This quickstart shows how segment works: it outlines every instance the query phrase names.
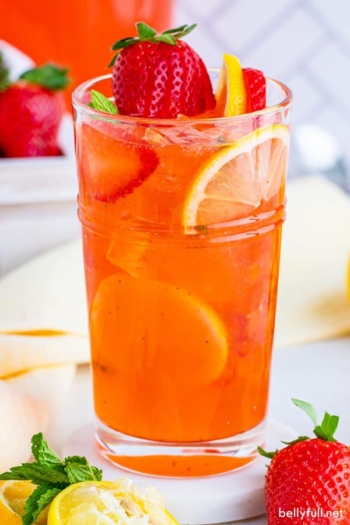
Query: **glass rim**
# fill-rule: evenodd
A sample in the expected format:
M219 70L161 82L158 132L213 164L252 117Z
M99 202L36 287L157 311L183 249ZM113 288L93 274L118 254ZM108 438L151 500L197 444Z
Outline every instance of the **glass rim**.
M165 126L178 126L183 125L185 126L208 123L206 124L226 123L245 120L274 113L286 108L291 105L293 97L291 89L283 83L267 76L266 81L279 87L285 94L284 99L279 103L257 111L233 116L204 118L188 117L188 119L168 118L164 118L142 117L116 114L108 114L108 120L112 123L114 120L119 123L130 124L137 124ZM80 100L79 96L83 93L87 91L99 82L112 78L112 73L99 76L88 80L82 83L75 88L72 94L72 104L74 109L82 111L89 116L105 118L107 113L92 108ZM220 69L216 68L208 68L208 73L220 73Z

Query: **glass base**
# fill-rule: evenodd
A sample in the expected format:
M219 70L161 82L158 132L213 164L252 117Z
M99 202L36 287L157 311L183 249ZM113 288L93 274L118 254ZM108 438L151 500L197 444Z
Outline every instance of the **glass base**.
M246 432L233 437L215 441L179 444L150 441L131 437L115 431L109 428L99 421L95 421L95 435L99 453L110 462L126 470L154 476L171 477L193 477L212 476L241 469L251 463L257 456L257 447L264 445L265 431L265 422Z

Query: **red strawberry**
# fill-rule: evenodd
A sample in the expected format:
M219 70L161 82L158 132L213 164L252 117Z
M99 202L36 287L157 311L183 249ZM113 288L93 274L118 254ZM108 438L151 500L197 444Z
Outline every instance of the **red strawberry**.
M195 26L182 26L157 35L155 30L143 23L137 23L138 37L120 40L113 45L112 50L120 50L109 65L113 65L113 77L112 81L115 100L120 114L144 117L174 118L181 114L188 116L197 115L215 107L215 100L210 79L202 59L187 43L178 40L183 36L189 33Z
M67 70L49 64L29 71L23 74L18 81L5 87L0 93L0 147L7 157L27 157L60 155L61 151L57 142L57 135L65 107L63 95L59 90L67 85L68 81L66 77Z
M257 111L265 108L266 104L266 80L264 75L262 71L250 68L243 68L243 73L246 90L247 98L247 106L246 111L249 112Z
M146 142L139 140L133 143L132 136L113 134L113 124L101 121L96 123L93 127L85 123L76 129L76 142L78 163L81 167L82 172L81 177L82 182L81 195L90 195L98 200L106 202L113 202L131 192L145 180L156 168L158 164L158 157Z
M272 459L267 471L265 491L267 516L269 525L286 525L286 523L308 525L349 525L350 521L350 450L348 446L338 442L333 437L338 424L339 418L326 413L321 425L317 425L315 409L311 405L302 401L293 399L294 403L305 411L312 419L315 425L314 433L317 437L312 439L302 436L291 443L287 443L287 447L273 453L267 453L260 449L259 453Z

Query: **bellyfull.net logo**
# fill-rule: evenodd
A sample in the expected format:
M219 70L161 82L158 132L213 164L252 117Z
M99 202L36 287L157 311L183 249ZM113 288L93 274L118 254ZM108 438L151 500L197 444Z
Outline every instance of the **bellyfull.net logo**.
M314 509L310 508L303 510L298 508L294 508L290 510L284 510L280 508L278 510L278 516L283 518L292 519L299 518L297 519L312 518L343 518L343 510L332 510L334 511L328 510L326 511L319 507Z

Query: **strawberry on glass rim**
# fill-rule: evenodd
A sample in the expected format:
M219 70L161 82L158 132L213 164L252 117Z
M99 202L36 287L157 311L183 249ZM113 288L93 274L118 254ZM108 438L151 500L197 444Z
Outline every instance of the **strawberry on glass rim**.
M155 30L144 23L140 22L135 25L139 36L120 40L112 46L112 50L118 51L110 63L113 68L113 76L112 80L115 102L120 114L140 117L173 118L180 114L188 116L193 116L214 108L215 102L210 79L204 63L198 54L186 43L179 39L193 31L196 25L184 25L174 29L169 29L158 36Z
M210 77L202 59L190 46L180 39L195 30L196 24L182 26L159 33L143 22L137 22L136 27L138 36L125 38L117 41L111 49L116 52L108 67L112 67L112 82L114 102L107 101L101 105L91 105L103 111L136 117L155 118L173 118L180 117L209 118L230 117L264 109L266 105L266 78L260 70L242 67L238 58L225 52L217 86L214 94Z

